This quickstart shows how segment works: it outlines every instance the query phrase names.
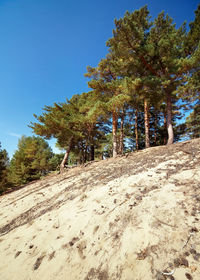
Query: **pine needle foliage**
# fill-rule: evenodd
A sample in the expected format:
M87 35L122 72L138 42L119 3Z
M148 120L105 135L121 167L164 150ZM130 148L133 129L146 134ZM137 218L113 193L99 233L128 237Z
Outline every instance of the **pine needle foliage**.
M18 148L14 154L12 159L10 163L9 175L9 179L11 183L15 186L21 185L36 179L38 179L43 175L47 174L52 168L50 163L50 159L54 156L51 149L46 141L40 137L34 137L36 136L30 137L22 136L19 140L18 144Z
M8 154L6 150L1 148L1 142L0 144L0 194L4 192L8 187L9 186L8 181L8 175L9 161Z

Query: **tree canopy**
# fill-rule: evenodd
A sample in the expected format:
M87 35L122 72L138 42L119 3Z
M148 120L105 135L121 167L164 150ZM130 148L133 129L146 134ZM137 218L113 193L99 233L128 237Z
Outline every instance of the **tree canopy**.
M9 178L10 176L10 181L14 186L24 184L33 180L38 179L43 175L45 175L51 169L50 160L53 156L52 150L51 149L46 141L40 137L34 137L36 136L30 137L22 136L18 143L18 148L14 154L10 163L10 171Z
M0 195L8 186L8 173L9 161L8 154L6 150L1 148L1 142L0 145Z

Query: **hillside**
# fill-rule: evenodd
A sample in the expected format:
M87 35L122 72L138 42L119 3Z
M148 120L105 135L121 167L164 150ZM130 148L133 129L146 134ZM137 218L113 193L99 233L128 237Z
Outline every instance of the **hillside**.
M92 163L85 166L70 169L64 174L48 176L44 179L30 184L18 190L0 197L0 279L7 280L103 280L147 280L154 279L158 280L169 279L183 280L188 279L200 280L200 139L193 140L168 146L157 147L129 154L125 156Z

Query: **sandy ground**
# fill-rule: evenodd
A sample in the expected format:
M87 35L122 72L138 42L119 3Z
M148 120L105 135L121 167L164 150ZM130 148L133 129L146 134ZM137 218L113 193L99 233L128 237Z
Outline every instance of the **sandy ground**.
M169 147L156 147L121 157L93 163L86 166L74 168L61 175L54 175L28 185L18 190L0 197L0 280L95 280L149 280L154 279L158 280L171 279L181 280L188 279L200 280L200 139L176 144Z

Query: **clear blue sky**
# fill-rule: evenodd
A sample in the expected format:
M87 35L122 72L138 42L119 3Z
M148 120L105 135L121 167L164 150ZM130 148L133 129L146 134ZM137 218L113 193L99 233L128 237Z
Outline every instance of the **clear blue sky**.
M87 81L84 75L87 65L96 66L101 58L105 57L107 50L105 43L111 37L115 19L123 16L126 10L133 11L147 4L153 18L163 10L171 16L179 27L185 19L189 24L194 18L194 12L197 8L199 0L104 0L98 1L90 0L0 0L0 140L2 148L6 149L11 157L17 148L18 139L22 135L32 135L31 129L27 125L34 120L33 114L41 114L44 105L51 105L55 102L63 102L74 94L88 91Z

